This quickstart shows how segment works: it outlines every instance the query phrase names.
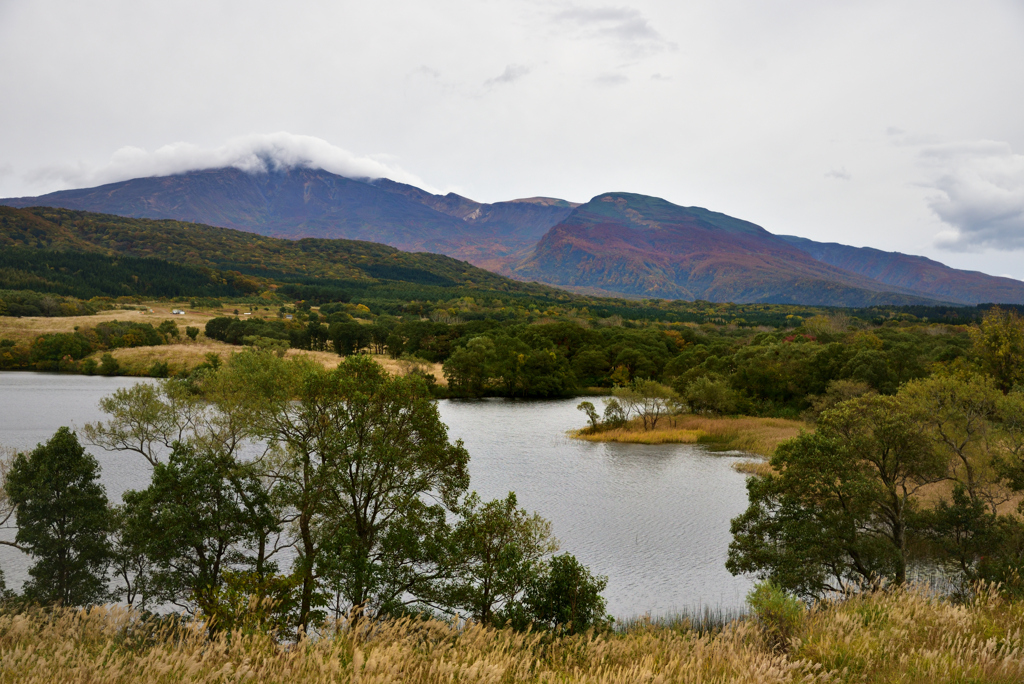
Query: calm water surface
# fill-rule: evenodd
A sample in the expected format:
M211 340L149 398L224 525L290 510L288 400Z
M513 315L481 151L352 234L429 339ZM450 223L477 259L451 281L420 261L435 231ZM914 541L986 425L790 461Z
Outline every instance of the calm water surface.
M485 498L502 497L509 491L516 491L520 505L551 520L562 549L571 552L596 573L610 577L606 594L610 611L621 618L649 612L656 616L699 605L740 607L751 581L733 577L723 568L729 539L729 520L746 508L745 478L730 467L740 456L710 454L701 448L684 445L633 445L590 443L567 439L566 430L582 426L586 419L575 409L578 399L539 402L493 399L474 401L441 400L438 407L452 439L462 439L470 453L471 486ZM85 423L102 419L98 399L141 380L29 373L0 372L0 444L29 450L64 424L79 428ZM118 500L125 490L146 487L151 470L141 457L92 449L103 470L103 481L112 500ZM9 586L18 587L26 576L27 558L15 551L0 546L0 560Z

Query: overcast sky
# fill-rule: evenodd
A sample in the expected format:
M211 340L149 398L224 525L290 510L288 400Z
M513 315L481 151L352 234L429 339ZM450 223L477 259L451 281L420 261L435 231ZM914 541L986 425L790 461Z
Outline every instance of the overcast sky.
M252 168L254 152L270 152L285 163L313 162L349 175L382 175L487 202L542 194L582 202L604 191L632 191L723 212L760 224L772 232L927 255L951 265L1024 279L1024 0L958 0L684 0L617 3L508 1L242 2L0 1L0 196L18 196L231 163Z

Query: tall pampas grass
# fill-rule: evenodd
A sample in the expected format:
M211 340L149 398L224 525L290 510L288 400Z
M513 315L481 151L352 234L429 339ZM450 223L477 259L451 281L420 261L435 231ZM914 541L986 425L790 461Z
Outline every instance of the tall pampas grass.
M621 630L562 637L536 632L523 633L480 626L408 619L377 622L343 622L316 637L283 643L266 634L222 633L210 638L202 625L170 620L148 621L122 607L38 610L0 615L0 683L87 682L92 684L185 682L206 683L248 682L359 683L540 682L634 683L639 682L730 682L758 684L793 682L905 682L927 684L1024 681L1024 603L1008 601L991 588L982 588L968 604L954 604L923 590L902 589L856 596L841 602L819 604L804 614L787 650L772 649L757 620L740 618L703 630L681 621L641 621Z

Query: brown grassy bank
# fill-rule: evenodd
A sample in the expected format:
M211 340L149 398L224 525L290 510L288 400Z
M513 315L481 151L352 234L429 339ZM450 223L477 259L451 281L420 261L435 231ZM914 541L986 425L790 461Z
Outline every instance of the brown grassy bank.
M172 374L185 373L205 362L207 353L216 353L223 361L245 348L201 337L197 342L117 349L110 352L97 352L91 355L98 363L104 353L111 353L120 365L120 374L143 377L148 376L155 361L167 363ZM434 375L439 385L446 386L446 381L442 373L440 364L414 363L402 360L395 360L383 355L373 355L374 360L392 375L405 375L415 369ZM287 349L286 358L304 357L313 359L329 369L335 367L344 359L333 352L310 351L298 349Z
M735 621L718 633L699 635L691 631L647 624L625 632L558 638L471 626L458 630L440 622L385 622L371 631L346 629L322 638L281 646L266 636L235 634L209 641L195 628L146 630L133 615L116 608L0 616L0 683L84 682L114 684L133 682L224 682L382 683L515 682L610 683L663 682L777 683L842 682L936 684L959 682L1009 683L1024 681L1024 604L1008 602L991 594L967 606L952 605L912 591L861 597L808 612L797 626L787 653L770 649L754 621Z
M687 414L662 419L655 429L645 431L640 420L636 418L622 428L591 433L585 429L570 433L575 438L590 441L650 444L677 443L704 444L719 450L737 450L770 457L780 443L799 435L801 431L808 431L814 429L809 424L796 420L742 416L728 417L716 417Z

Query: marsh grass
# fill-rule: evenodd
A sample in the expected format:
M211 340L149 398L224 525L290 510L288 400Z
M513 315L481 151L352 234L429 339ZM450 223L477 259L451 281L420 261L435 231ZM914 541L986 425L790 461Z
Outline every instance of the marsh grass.
M612 632L563 637L432 621L401 620L338 626L317 638L282 643L265 634L230 633L208 638L200 625L167 621L151 623L120 607L0 614L0 683L87 682L98 684L188 682L199 684L246 682L360 683L535 682L567 683L702 682L767 684L817 682L905 682L909 684L950 684L954 682L1024 682L1024 603L1007 601L994 591L982 590L967 604L952 604L924 591L911 589L855 596L843 602L821 604L802 614L785 653L772 649L758 622L711 608L663 620L640 620Z
M748 618L749 612L745 609L714 607L705 605L679 611L662 616L653 617L649 614L617 621L614 628L617 632L626 634L638 631L661 630L669 630L683 632L690 632L700 635L720 633L731 624Z
M613 442L647 444L681 443L686 444L696 444L704 434L699 430L670 429L666 430L639 430L628 428L613 429L594 433L582 431L572 433L574 437L585 441L602 442Z
M732 467L737 471L744 474L759 476L763 477L776 472L767 460L750 460L748 461L742 461L734 463Z
M814 428L808 424L797 420L741 416L723 417L683 414L662 419L655 429L645 431L639 419L632 420L625 427L594 432L588 429L573 431L569 436L588 441L599 442L603 441L648 444L678 443L691 444L702 444L716 450L742 451L768 457L772 455L779 444Z

